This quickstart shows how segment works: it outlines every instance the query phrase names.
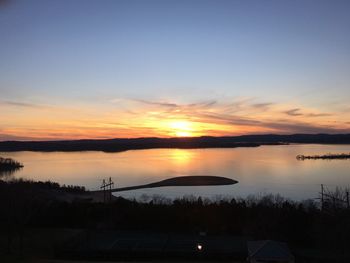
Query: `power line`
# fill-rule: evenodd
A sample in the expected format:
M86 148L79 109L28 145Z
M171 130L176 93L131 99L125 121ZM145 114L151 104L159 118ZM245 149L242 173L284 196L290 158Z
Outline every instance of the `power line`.
M107 199L106 196L108 193L108 201L111 202L112 198L112 188L114 187L114 183L111 178L110 176L107 182L105 179L103 179L102 184L100 188L101 189L103 190L104 203L106 203Z

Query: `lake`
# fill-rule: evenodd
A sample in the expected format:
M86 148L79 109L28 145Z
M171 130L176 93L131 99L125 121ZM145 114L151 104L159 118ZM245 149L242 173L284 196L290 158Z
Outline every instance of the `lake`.
M49 180L65 184L81 185L91 190L99 189L103 179L112 178L117 187L121 187L149 183L176 176L191 175L207 175L222 176L238 180L238 184L226 186L170 187L154 189L147 189L116 193L121 196L131 198L140 198L142 194L153 195L163 195L171 198L190 194L214 198L218 196L225 196L244 197L250 194L279 193L284 196L297 200L317 197L322 183L332 190L337 186L350 186L350 160L310 160L300 161L296 160L296 155L301 154L309 155L331 153L350 153L350 145L326 145L294 144L290 145L263 146L250 148L180 149L161 149L133 150L115 153L91 152L0 152L0 156L13 158L23 163L25 167L13 175L14 177L45 181Z

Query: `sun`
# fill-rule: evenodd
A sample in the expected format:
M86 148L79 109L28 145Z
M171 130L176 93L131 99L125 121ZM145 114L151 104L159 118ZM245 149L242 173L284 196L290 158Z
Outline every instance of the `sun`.
M174 121L170 123L170 127L174 129L181 130L191 130L191 123L187 121Z
M194 128L192 123L188 121L172 121L169 126L172 130L172 134L173 134L177 137L189 137L194 135Z

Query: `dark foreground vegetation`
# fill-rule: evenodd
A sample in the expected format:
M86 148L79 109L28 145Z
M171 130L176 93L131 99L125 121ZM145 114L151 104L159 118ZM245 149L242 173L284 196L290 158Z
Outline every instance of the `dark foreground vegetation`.
M129 260L175 256L187 258L194 257L193 251L168 254L148 250L139 246L138 249L129 244L133 238L139 242L143 241L149 246L162 239L168 247L175 246L179 240L184 244L191 242L213 242L220 247L230 244L238 244L231 254L220 252L221 257L208 251L205 258L245 260L245 255L240 248L243 240L271 239L287 242L296 257L296 262L350 262L350 210L347 203L337 203L338 198L332 198L332 192L326 192L322 208L318 202L311 200L297 202L286 199L278 195L253 196L246 198L219 198L212 200L189 196L173 200L158 196L146 198L141 202L117 198L107 203L95 203L80 199L68 202L57 197L67 192L80 194L86 192L81 187L62 187L55 183L18 181L0 181L0 257L19 256L26 258L105 259L118 259ZM114 241L118 237L122 239L118 242Z
M253 135L222 137L207 137L179 138L146 138L124 139L89 140L55 141L25 141L27 142L14 141L0 142L0 151L100 151L113 152L137 149L168 148L223 148L246 147L257 147L261 145L274 145L292 143L346 144L350 144L350 134L337 134L333 135L325 134L296 134L292 135Z
M327 160L336 159L350 159L350 153L335 154L327 153L329 154L319 155L299 155L296 157L298 160L313 159L313 160L320 159L329 159Z

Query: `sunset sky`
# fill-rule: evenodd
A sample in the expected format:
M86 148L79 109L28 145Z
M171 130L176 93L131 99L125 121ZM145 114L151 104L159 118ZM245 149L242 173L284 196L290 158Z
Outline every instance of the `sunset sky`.
M0 0L0 140L40 140L89 138L199 136L208 135L214 136L271 133L289 134L294 133L350 133L350 1L295 0L195 1L160 1L142 0L138 1L78 0Z

